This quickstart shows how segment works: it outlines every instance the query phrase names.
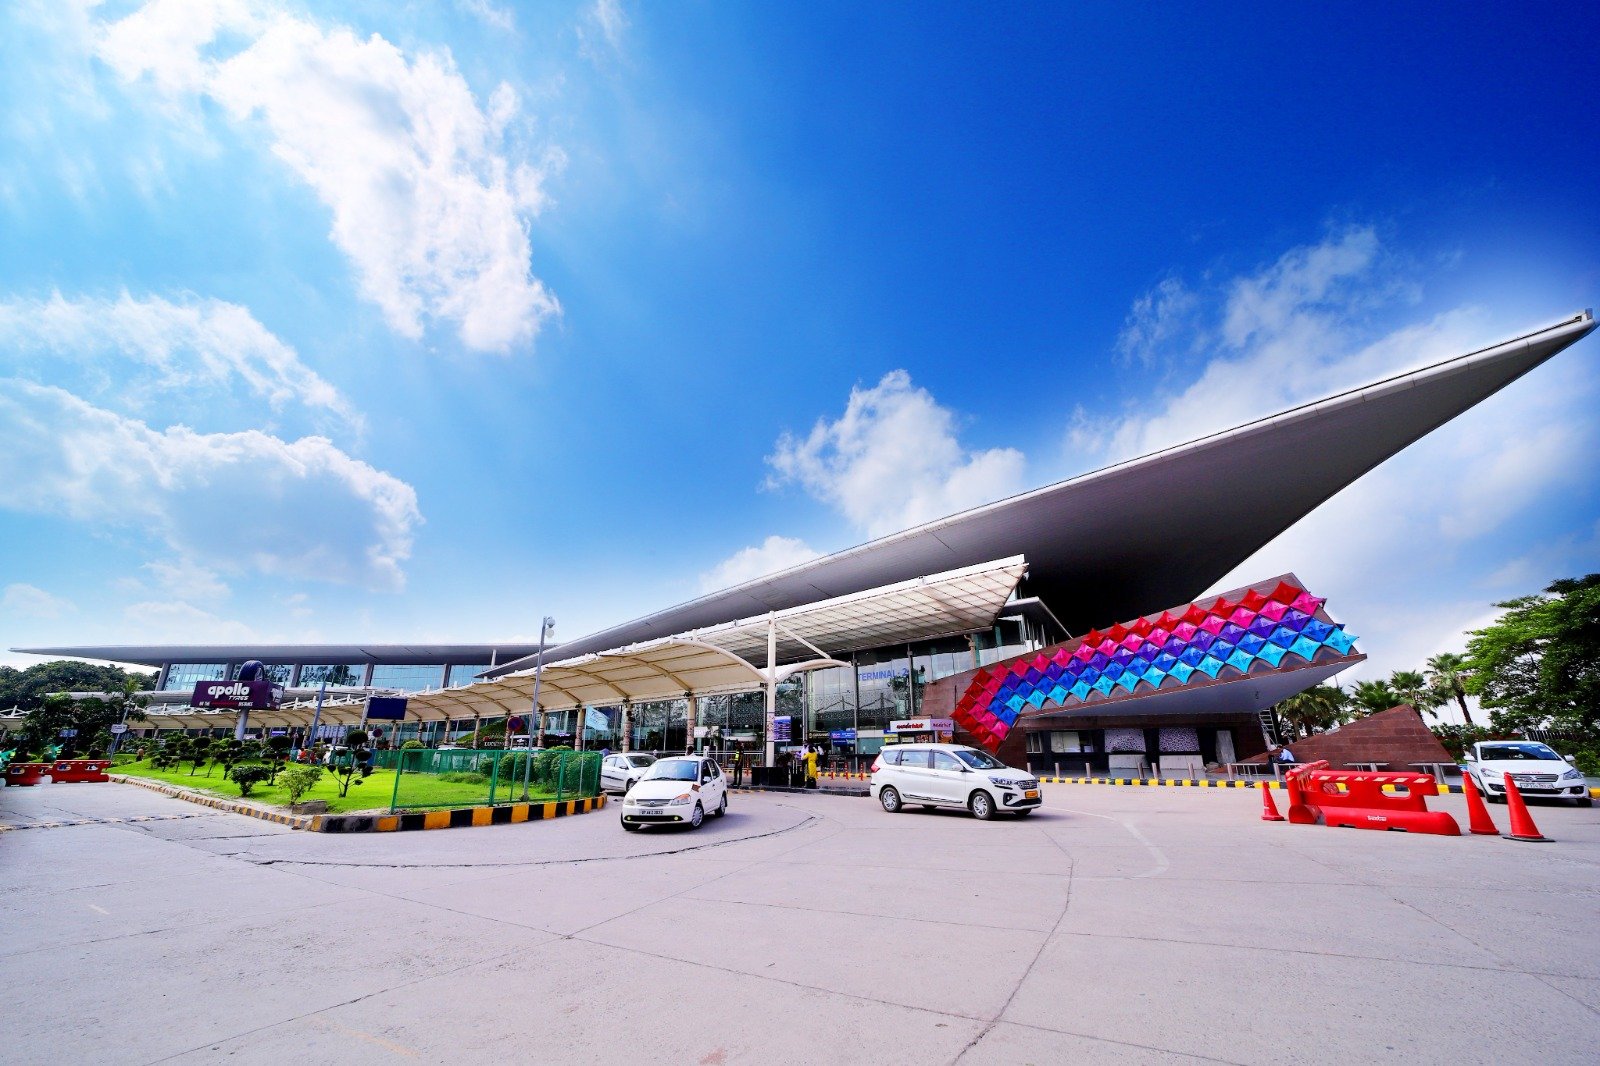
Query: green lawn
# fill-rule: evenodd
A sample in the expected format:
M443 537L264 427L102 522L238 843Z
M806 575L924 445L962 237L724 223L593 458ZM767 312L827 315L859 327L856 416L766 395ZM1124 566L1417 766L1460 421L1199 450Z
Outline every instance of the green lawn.
M490 802L489 785L445 782L430 774L406 773L401 780L398 799L400 808L417 809L482 805ZM395 773L391 770L377 770L363 782L351 784L348 796L340 797L334 776L326 770L317 784L301 801L326 800L331 813L380 810L388 812L395 789ZM239 787L224 777L221 766L200 769L192 775L186 764L182 769L155 769L147 760L116 765L111 771L164 782L225 798L240 799ZM288 797L281 787L262 782L253 787L249 801L288 809ZM502 803L521 800L520 785L497 787L494 801ZM552 793L530 790L530 801L541 802L556 799Z

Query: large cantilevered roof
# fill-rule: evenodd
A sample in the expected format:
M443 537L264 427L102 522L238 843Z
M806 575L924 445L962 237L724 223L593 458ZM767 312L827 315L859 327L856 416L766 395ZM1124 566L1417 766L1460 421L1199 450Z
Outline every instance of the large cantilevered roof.
M802 670L848 665L835 657L855 650L990 626L1027 571L1024 559L1014 557L918 578L893 585L656 640L545 664L540 680L539 706L546 710L660 700L753 690L765 684L770 653L776 681ZM519 713L531 709L536 677L530 669L487 682L410 696L407 714L424 720Z
M15 648L11 651L40 655L59 655L157 667L169 662L224 663L256 660L268 664L339 665L363 664L427 664L476 666L510 661L537 653L537 642L510 642L497 644L275 644L115 645Z
M1110 619L1132 617L1193 599L1302 517L1369 470L1538 366L1595 329L1593 314L1587 310L1546 328L1415 371L1407 372L1228 430L901 532L691 601L563 644L562 657L593 652L835 597L1002 555L1023 555L1030 565L1024 593L1041 598L1072 632ZM531 657L502 666L490 677L530 667Z

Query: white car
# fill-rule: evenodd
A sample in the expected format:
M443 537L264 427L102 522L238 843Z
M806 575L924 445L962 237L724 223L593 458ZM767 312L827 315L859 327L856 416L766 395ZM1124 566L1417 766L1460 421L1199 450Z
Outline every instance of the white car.
M938 807L965 808L980 820L987 820L1002 812L1025 816L1043 804L1038 780L1025 771L1013 769L981 749L951 744L904 744L884 748L873 764L869 790L888 813L899 813L909 804L921 804L926 810Z
M600 777L602 791L625 793L642 777L647 769L658 760L652 754L612 754L602 760Z
M1543 743L1521 740L1477 742L1465 755L1464 771L1472 777L1480 792L1492 802L1505 802L1504 774L1509 773L1522 796L1573 799L1579 806L1591 807L1593 803L1584 776L1555 751Z
M707 816L724 817L728 804L726 778L715 760L701 756L678 756L655 761L626 795L622 804L621 824L626 831L635 831L644 825L685 824L697 829Z

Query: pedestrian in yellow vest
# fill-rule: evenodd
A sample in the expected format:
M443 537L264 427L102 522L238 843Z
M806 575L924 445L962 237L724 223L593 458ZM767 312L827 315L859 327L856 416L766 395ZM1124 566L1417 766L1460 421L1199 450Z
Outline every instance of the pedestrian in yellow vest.
M818 786L818 753L815 746L808 746L804 758L807 787L814 788Z

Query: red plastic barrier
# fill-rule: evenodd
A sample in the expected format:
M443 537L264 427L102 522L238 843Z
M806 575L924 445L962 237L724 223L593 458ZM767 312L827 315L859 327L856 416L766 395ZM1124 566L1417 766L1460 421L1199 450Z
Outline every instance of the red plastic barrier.
M70 782L105 782L109 780L105 772L111 764L108 760L57 760L48 772L56 783Z
M1425 796L1438 793L1435 779L1427 774L1328 770L1325 760L1293 769L1286 777L1290 804L1287 819L1294 824L1323 824L1334 827L1405 831L1436 835L1460 836L1459 826L1448 812L1428 811ZM1384 792L1385 786L1404 791Z
M11 763L6 770L6 785L11 786L31 786L39 784L51 777L53 767L48 763Z

